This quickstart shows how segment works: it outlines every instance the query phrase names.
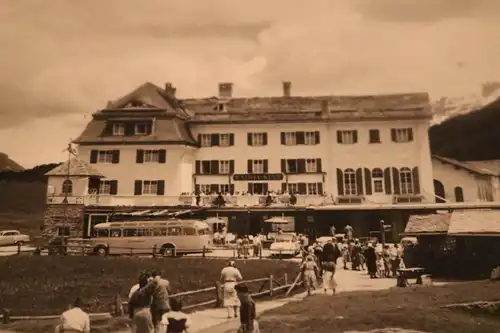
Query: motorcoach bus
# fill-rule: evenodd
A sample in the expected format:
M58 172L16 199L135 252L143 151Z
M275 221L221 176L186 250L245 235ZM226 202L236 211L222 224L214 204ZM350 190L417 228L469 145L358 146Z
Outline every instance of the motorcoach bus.
M213 237L210 227L207 223L197 220L168 220L166 221L115 222L101 223L94 226L94 233L92 241L92 251L96 254L102 256L109 255L132 254L152 254L155 248L157 253L166 256L172 256L195 253L201 253L212 245Z

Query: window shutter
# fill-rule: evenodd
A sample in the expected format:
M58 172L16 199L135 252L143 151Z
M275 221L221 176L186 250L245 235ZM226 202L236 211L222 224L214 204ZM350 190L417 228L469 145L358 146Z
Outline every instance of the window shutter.
M247 184L248 188L247 186L248 192L249 194L253 194L253 183L249 183Z
M135 180L134 185L134 195L142 195L142 181L140 180Z
M97 163L98 157L98 150L91 150L90 155L90 163L93 164Z
M263 133L263 144L265 147L268 143L268 135L267 133Z
M198 134L198 143L201 147L201 134Z
M337 131L337 143L342 143L342 133L341 131Z
M229 190L230 194L234 194L235 190L235 186L234 184L230 184L229 186Z
M213 175L219 174L219 161L217 160L211 160L210 163L210 174L215 174Z
M301 194L307 194L307 187L306 183L298 183L298 193Z
M234 160L230 160L230 174L234 174L235 170L235 162Z
M337 183L338 195L340 196L344 195L344 181L343 172L341 169L337 168L336 170L337 174Z
M118 164L120 160L120 151L118 150L113 150L112 153L112 164Z
M304 159L298 159L297 162L297 172L300 173L305 173L306 171L306 160Z
M253 145L252 134L253 133L248 133L247 136L247 142L248 146L252 146Z
M372 193L372 185L371 170L367 168L364 168L364 177L366 194L369 195L373 194Z
M229 144L230 146L234 146L234 133L230 133L229 136Z
M356 171L356 179L357 195L363 195L364 191L363 176L363 170L362 168L358 168Z
M394 192L395 195L399 195L401 193L400 190L400 182L399 171L398 169L393 167L392 170L392 176L393 180Z
M392 194L392 190L391 173L391 169L389 168L385 168L384 173L384 181L385 193L388 194Z
M266 158L263 162L263 172L267 174L268 172L268 161Z
M391 129L391 140L394 142L396 142L396 129Z
M315 131L315 136L316 144L320 144L320 133L319 131Z
M138 149L136 153L136 163L143 163L144 161L144 150L140 149Z
M281 132L280 136L281 140L281 145L285 145L286 141L285 136L285 132Z
M283 193L287 191L287 183L281 183L281 190Z
M359 131L355 130L353 132L353 141L354 143L358 143L358 132Z
M286 173L286 159L281 159L281 171L282 173Z
M297 145L301 145L305 144L305 133L301 131L297 132L296 133L296 143Z
M201 188L199 184L195 184L195 194L200 194L200 192Z
M201 162L200 160L196 160L195 163L195 174L201 174Z
M135 133L135 124L133 123L125 123L125 135L128 136L133 136Z
M218 133L214 134L212 134L211 137L211 146L219 146L220 141L220 137Z
M408 139L409 141L413 141L413 129L411 128L407 128L408 134Z
M110 182L110 195L117 195L118 189L118 182L117 180L113 180L111 181Z
M253 160L248 160L247 163L247 172L250 174L254 173L253 172Z
M164 149L160 149L159 152L159 163L163 164L166 163L166 150Z
M317 186L318 194L321 195L323 194L323 183L317 183Z
M321 158L317 158L316 161L316 171L319 173L323 172L322 171L322 167Z
M413 190L415 195L416 194L420 194L419 174L419 170L418 167L414 167L412 170Z
M165 181L163 180L158 180L157 183L157 195L164 195L165 193Z

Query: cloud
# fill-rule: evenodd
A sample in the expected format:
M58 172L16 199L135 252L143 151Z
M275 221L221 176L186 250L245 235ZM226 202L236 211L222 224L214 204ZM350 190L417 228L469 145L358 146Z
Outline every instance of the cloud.
M491 0L272 0L222 0L200 1L151 0L140 2L133 0L88 0L84 2L57 0L5 0L0 2L0 47L0 129L16 126L22 133L25 122L56 116L59 122L72 115L82 116L103 107L108 100L118 98L145 81L161 84L170 81L176 85L180 96L215 96L218 81L231 81L235 83L235 93L241 95L273 95L281 93L280 81L292 80L292 94L355 93L368 93L411 91L428 91L436 98L445 95L459 95L479 90L481 82L499 80L500 73L500 2ZM0 142L0 151L16 149Z

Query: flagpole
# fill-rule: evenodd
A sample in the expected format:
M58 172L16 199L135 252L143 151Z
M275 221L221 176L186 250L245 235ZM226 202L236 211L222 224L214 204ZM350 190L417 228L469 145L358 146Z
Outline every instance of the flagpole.
M71 142L68 145L67 149L68 153L67 166L67 170L65 182L66 186L64 193L63 208L63 217L64 215L63 224L63 232L62 236L63 244L61 245L66 245L66 242L64 236L66 236L66 230L68 223L68 202L69 186L71 179L71 170L70 172L71 164L72 147Z

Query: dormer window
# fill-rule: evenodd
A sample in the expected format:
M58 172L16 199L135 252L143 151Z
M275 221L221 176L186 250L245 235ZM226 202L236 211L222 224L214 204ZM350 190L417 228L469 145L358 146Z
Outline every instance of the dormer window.
M227 111L226 104L227 103L219 102L214 106L214 110L218 111L219 112L225 112Z
M121 123L116 123L112 125L112 132L114 136L121 136L125 135L125 124Z
M135 135L150 135L152 132L152 124L150 123L139 123L135 125Z

